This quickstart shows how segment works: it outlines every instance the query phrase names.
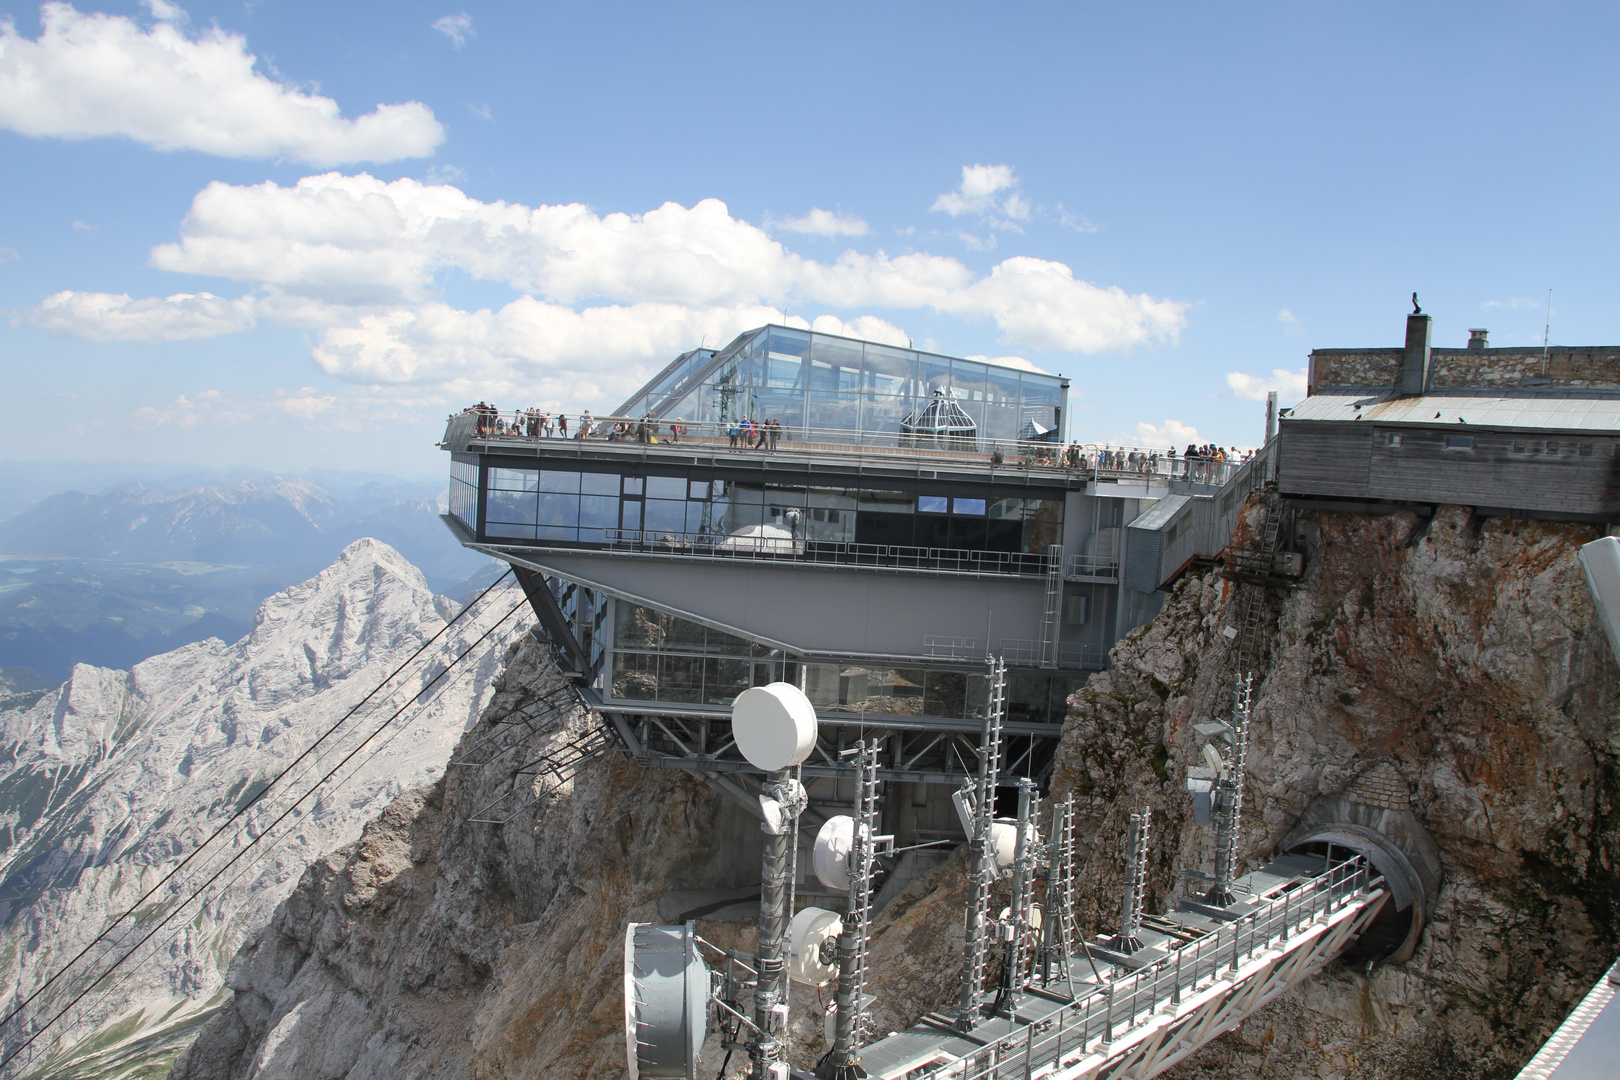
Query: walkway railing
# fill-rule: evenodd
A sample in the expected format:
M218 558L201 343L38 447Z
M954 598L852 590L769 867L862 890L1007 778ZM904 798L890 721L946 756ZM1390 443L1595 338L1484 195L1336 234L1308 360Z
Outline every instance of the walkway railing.
M1274 947L1286 948L1290 938L1306 932L1355 901L1368 899L1377 879L1366 860L1357 857L1333 867L1316 879L1265 903L1251 913L1191 942L1182 943L1158 962L1125 975L1116 969L1084 996L1068 1004L1048 1020L1042 1034L1034 1024L960 1062L942 1063L911 1076L947 1075L957 1080L1010 1080L1070 1068L1101 1043L1112 1043L1163 1004L1175 1004L1225 976L1236 974L1245 962Z
M1172 448L1079 445L1076 460L1066 460L1063 445L1051 442L821 428L797 432L782 428L774 445L768 437L750 446L742 435L733 441L728 422L681 423L679 435L673 432L671 422L622 417L592 418L588 432L580 429L581 416L572 416L566 437L556 427L536 429L525 413L468 411L449 416L442 448L464 451L473 442L519 445L563 441L587 441L642 446L695 446L767 452L786 448L798 453L824 451L832 454L911 459L954 460L971 464L1056 471L1097 480L1160 482L1179 480L1221 487L1243 465L1239 461L1180 456ZM998 449L1004 459L998 464L994 459Z
M968 575L1038 576L1046 573L1048 562L1044 555L1026 553L947 549L899 545L887 545L794 538L788 535L737 535L621 529L604 530L606 546L611 549L665 555L803 563L934 571Z

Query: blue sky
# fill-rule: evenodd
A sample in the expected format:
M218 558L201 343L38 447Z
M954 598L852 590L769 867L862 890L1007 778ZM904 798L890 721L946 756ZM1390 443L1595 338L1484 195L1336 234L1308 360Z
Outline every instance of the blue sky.
M0 51L0 361L9 405L0 458L173 462L286 469L325 465L433 476L444 469L432 445L450 408L482 396L510 406L612 407L677 352L783 316L967 355L1014 356L1073 378L1071 436L1089 441L1254 443L1267 386L1296 397L1309 348L1398 344L1412 289L1435 316L1436 344L1459 346L1481 325L1496 345L1540 345L1549 287L1555 344L1620 342L1615 294L1613 5L1025 5L328 5L237 3L11 7Z

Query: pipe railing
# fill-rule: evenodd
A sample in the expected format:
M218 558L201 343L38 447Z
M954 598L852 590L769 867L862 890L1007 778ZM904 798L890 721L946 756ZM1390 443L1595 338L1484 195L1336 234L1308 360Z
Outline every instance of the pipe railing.
M1180 1005L1182 995L1195 993L1239 970L1246 962L1342 909L1362 892L1370 893L1378 881L1366 860L1358 856L1334 866L1310 882L1270 900L1256 910L1192 942L1184 943L1150 965L1124 975L1115 969L1084 996L1069 1003L1038 1025L1026 1027L962 1060L925 1067L914 1076L948 1075L954 1080L1008 1080L1069 1066L1093 1052L1096 1043L1113 1043L1118 1033L1133 1026L1138 1018L1167 1003Z
M607 549L706 558L722 558L939 571L972 575L981 574L1035 576L1047 573L1049 557L1041 554L874 544L795 537L782 530L783 535L674 532L654 529L607 529L590 531L601 533Z
M779 427L774 441L767 427L754 428L757 441L741 432L733 422L681 422L616 416L592 417L587 429L582 414L570 415L566 439L659 446L702 445L768 452L786 446L799 452L818 450L841 454L870 453L888 457L920 457L1049 469L1100 479L1180 480L1221 487L1245 463L1228 458L1187 457L1170 448L1057 443L958 435L820 428L799 431ZM449 417L443 448L464 450L470 442L530 444L564 439L552 413L548 425L540 423L548 415L516 411L470 409Z

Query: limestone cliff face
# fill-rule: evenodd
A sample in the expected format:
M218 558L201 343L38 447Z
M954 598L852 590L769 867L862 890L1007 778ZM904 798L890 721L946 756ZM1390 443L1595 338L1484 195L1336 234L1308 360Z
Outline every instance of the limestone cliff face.
M1475 520L1466 509L1444 508L1432 519L1313 514L1300 519L1308 571L1300 589L1269 600L1275 627L1258 684L1243 840L1249 864L1270 853L1314 797L1353 790L1408 800L1440 847L1447 873L1428 930L1412 960L1372 971L1330 969L1178 1068L1180 1077L1461 1077L1511 1074L1618 951L1616 664L1593 614L1574 552L1590 528ZM589 722L577 715L557 720L521 750L484 769L453 767L437 785L404 794L356 843L315 864L269 925L240 952L229 979L236 994L175 1069L176 1080L621 1077L621 937L626 920L673 921L659 901L675 891L757 883L757 822L693 777L607 758L504 827L469 822L479 808L512 788L518 763L566 743ZM1184 868L1208 867L1210 836L1193 826L1183 777L1198 753L1192 723L1229 712L1233 660L1224 634L1235 589L1212 574L1183 581L1157 620L1118 647L1114 666L1073 697L1052 786L1077 798L1082 835L1080 925L1089 933L1108 931L1117 915L1126 814L1137 805L1156 811L1150 908L1175 898ZM879 916L873 946L876 1031L893 1030L954 999L959 971L963 877L960 855L918 882ZM499 694L458 754L495 729L491 723L558 685L556 672L527 640L510 651ZM817 995L795 990L800 1064L820 1049ZM700 933L722 945L752 946L747 923L700 923Z
M1592 528L1476 518L1464 508L1447 507L1432 518L1309 513L1299 521L1308 570L1300 589L1268 600L1276 621L1258 690L1250 741L1244 844L1252 859L1270 852L1315 796L1378 788L1404 794L1440 848L1446 875L1427 931L1411 961L1372 970L1333 969L1280 1000L1184 1065L1175 1075L1223 1077L1511 1075L1620 950L1616 758L1616 666L1589 599L1575 550L1597 534ZM1093 927L1115 918L1125 816L1134 805L1152 805L1156 822L1153 899L1162 904L1180 893L1180 869L1208 867L1211 835L1192 825L1183 780L1198 751L1192 723L1229 714L1234 662L1223 634L1235 586L1212 575L1183 582L1157 620L1117 648L1114 666L1072 699L1054 786L1075 793L1090 844L1082 874Z

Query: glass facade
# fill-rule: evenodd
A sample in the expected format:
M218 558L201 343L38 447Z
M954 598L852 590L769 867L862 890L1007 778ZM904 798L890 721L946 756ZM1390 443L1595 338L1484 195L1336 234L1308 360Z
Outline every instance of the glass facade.
M449 512L476 534L478 527L479 479L479 466L476 460L463 460L453 457L448 492Z
M837 433L901 433L907 420L928 413L937 394L947 398L983 442L1013 442L1027 421L1062 432L1067 392L1061 377L779 326L769 326L743 334L719 353L701 350L681 356L619 409L616 415L702 423L724 423L747 417L759 422L774 418L787 429L788 438L810 431L823 441L838 441Z
M747 539L756 544L775 537L807 544L846 543L1042 555L1050 544L1061 543L1064 503L1061 499L999 497L989 485L978 491L965 491L960 484L934 492L746 482L725 478L714 470L668 467L666 475L626 476L618 473L491 466L488 470L485 533L487 537L600 545L626 539L684 538L682 542L710 541L723 547ZM458 481L452 472L452 507ZM476 513L476 487L471 508Z
M872 664L808 662L755 642L625 601L613 602L613 643L608 694L611 699L725 706L746 688L783 680L801 685L815 707L826 712L981 719L988 705L988 680L982 668L946 670L876 666ZM1016 721L1062 723L1067 696L1083 685L1084 676L1012 673L1008 683L1008 719Z

